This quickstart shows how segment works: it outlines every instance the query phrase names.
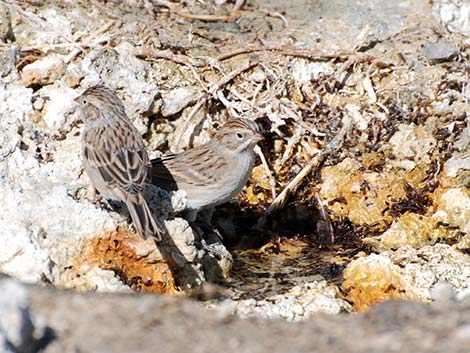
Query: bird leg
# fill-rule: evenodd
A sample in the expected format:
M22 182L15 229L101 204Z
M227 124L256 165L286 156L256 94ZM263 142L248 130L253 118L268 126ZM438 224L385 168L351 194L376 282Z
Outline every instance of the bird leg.
M92 203L96 205L97 206L101 205L102 200L103 198L99 193L97 189L92 185L90 184L87 190L86 198Z
M199 241L203 249L216 258L221 259L225 258L232 262L233 262L233 257L223 244L223 239L218 230L211 225L209 221L212 217L213 212L213 208L198 212L196 211L190 211L186 214L186 218L190 224L195 233L196 237Z

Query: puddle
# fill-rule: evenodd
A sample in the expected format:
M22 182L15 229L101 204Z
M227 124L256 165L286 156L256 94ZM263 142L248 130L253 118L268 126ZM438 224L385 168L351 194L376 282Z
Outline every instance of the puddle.
M350 259L338 255L339 251L323 251L300 239L288 239L280 242L271 242L259 249L241 250L233 250L234 264L231 277L225 285L228 289L228 296L235 300L251 298L256 300L260 300L274 295L286 293L294 287L309 282L319 281L323 279L332 284L340 285L342 279L341 272Z

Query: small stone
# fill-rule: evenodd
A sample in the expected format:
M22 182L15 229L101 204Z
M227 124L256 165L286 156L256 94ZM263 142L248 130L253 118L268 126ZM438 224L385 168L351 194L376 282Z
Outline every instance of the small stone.
M7 6L3 4L0 4L0 41L6 42L9 41L15 41L15 38L14 33L12 28L11 15L9 10Z
M433 301L439 303L437 304L441 304L446 303L446 304L451 303L456 301L456 295L455 291L447 282L440 280L431 288L430 289L430 294Z
M76 97L76 92L70 88L63 88L59 89L46 87L41 90L41 98L44 102L43 107L43 119L49 129L64 129L67 122L71 120L71 116L75 108L74 98Z
M182 87L173 90L167 93L162 93L163 102L163 106L161 110L161 114L165 117L168 117L176 114L182 110L195 100L198 96L198 90L193 87Z
M0 53L0 77L4 77L8 75L13 71L15 70L15 66L18 60L19 49L17 46L13 46L4 50L4 51Z
M29 87L33 85L39 85L43 86L49 84L50 84L59 79L64 75L65 71L65 65L61 57L54 56L49 56L43 59L38 60L31 64L25 66L22 71L21 76L22 81L25 86Z
M450 61L459 55L460 53L458 49L451 46L444 41L440 41L433 44L426 45L422 49L424 55L431 64L441 63L445 62Z

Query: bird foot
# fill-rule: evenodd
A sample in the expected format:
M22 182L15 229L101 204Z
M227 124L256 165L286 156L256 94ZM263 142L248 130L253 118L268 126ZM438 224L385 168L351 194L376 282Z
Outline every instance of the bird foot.
M92 203L97 206L100 206L103 199L103 198L94 187L90 185L87 191L86 198Z

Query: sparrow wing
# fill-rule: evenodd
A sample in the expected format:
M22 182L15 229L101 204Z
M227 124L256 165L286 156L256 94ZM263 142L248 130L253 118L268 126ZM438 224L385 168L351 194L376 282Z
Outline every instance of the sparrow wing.
M152 183L167 190L185 189L198 186L205 186L217 183L221 176L217 171L224 170L226 162L217 156L213 149L209 148L205 145L177 154L163 157L151 161L151 173Z
M83 151L84 157L91 166L96 168L106 184L111 187L123 191L128 195L135 195L142 192L146 179L149 162L148 156L141 138L136 129L124 122L118 122L114 125L110 125L93 129L84 134L83 139Z
M172 174L166 166L166 162L175 158L175 155L170 155L155 159L151 161L151 165L150 176L152 184L162 188L168 191L174 191L178 190L177 184Z

